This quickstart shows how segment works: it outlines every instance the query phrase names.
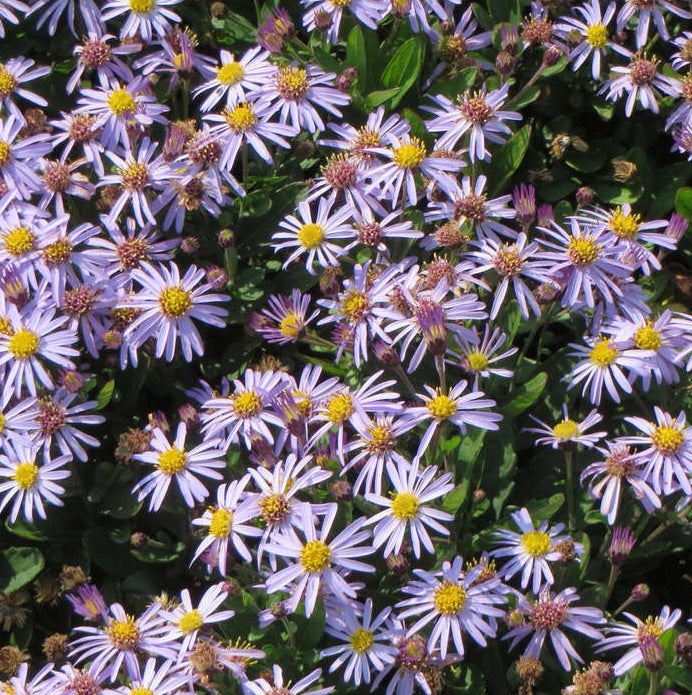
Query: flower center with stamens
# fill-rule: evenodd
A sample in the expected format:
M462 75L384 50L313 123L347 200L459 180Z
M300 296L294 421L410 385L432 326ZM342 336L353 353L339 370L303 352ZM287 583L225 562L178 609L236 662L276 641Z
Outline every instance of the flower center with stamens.
M298 411L302 417L307 418L312 414L313 406L311 399L306 393L299 391L294 391L292 395Z
M12 324L8 318L0 315L0 335L12 335L14 331Z
M186 613L179 619L178 626L182 633L186 635L200 629L204 622L203 617L199 611L194 609Z
M79 318L89 314L93 311L95 306L97 293L94 291L82 286L65 291L62 308L71 318Z
M446 582L434 591L433 603L440 614L456 614L461 611L466 601L467 597L466 591L460 586Z
M43 258L48 265L58 265L68 262L73 248L70 242L66 239L60 239L43 249Z
M0 434L1 434L5 426L5 424L6 420L4 416L0 411Z
M300 561L305 570L309 572L320 572L329 567L331 558L331 551L327 544L319 540L311 540L307 541L301 552Z
M40 339L38 334L28 329L22 328L11 336L9 341L8 348L12 355L18 359L26 359L34 355L39 349Z
M116 248L116 254L120 263L121 270L129 270L140 267L141 261L150 259L148 254L149 244L143 239L131 239L118 244Z
M528 617L535 630L551 631L561 625L565 617L566 610L564 605L555 602L549 599L539 601L532 605Z
M130 689L130 695L154 695L153 691L147 688L143 687L139 687L135 688Z
M259 501L258 504L262 517L267 524L278 523L282 521L289 513L290 507L288 500L281 494L275 493L262 496Z
M468 365L472 371L476 372L480 372L485 369L489 365L489 361L486 355L478 351L474 351L467 354L466 359Z
M648 616L645 622L641 623L637 628L637 640L640 644L648 638L649 639L653 638L656 639L660 638L663 633L663 627L664 623L660 617Z
M233 61L223 65L217 69L217 75L216 79L224 86L229 87L238 84L243 78L245 74L244 68L238 61Z
M498 251L493 260L493 266L499 275L503 277L511 277L517 275L521 272L524 263L519 254L517 247L513 245L511 246L506 246L502 249Z
M552 428L552 432L555 438L565 441L571 440L579 435L579 427L577 423L567 418L558 423Z
M577 266L583 266L592 264L599 258L601 246L595 242L591 234L583 237L571 237L567 250L567 254L571 261Z
M594 48L601 48L607 46L607 27L601 24L595 24L587 27L585 39L587 43Z
M10 144L4 141L0 141L0 167L4 166L10 158L11 152Z
M630 79L633 85L640 86L650 84L655 79L658 64L658 60L650 60L642 56L643 57L636 57L629 63Z
M482 94L477 92L473 96L467 92L462 99L458 108L462 115L474 126L482 126L488 123L491 119L493 115L493 109L487 102L485 98Z
M20 256L34 249L35 243L35 236L32 231L25 227L17 227L9 232L5 238L5 248L12 256Z
M291 312L282 319L279 324L279 329L282 335L295 339L299 338L304 333L304 325L297 313Z
M129 5L131 10L136 13L140 13L144 14L149 13L153 10L155 6L156 0L129 0Z
M523 534L520 541L521 545L528 554L533 558L544 556L549 552L551 541L549 535L543 532L534 530Z
M369 157L374 156L369 153L363 151L370 148L375 148L380 146L380 138L379 133L373 131L366 127L362 127L358 132L353 141L352 152L363 157Z
M258 120L253 108L251 104L247 103L241 103L231 109L224 109L224 117L229 127L237 133L245 132L250 130L254 127Z
M618 207L613 214L609 222L609 226L613 233L620 238L631 239L635 237L640 227L641 217L639 214L623 214L622 209Z
M92 127L96 119L94 115L78 113L73 115L71 118L69 129L69 137L77 143L83 143L92 139L94 135Z
M128 615L124 621L112 620L110 624L106 629L111 644L118 650L134 650L137 646L140 640L140 634L133 617Z
M618 351L608 339L603 339L595 345L589 354L589 357L592 363L602 368L612 365L616 360L618 356Z
M350 4L352 0L329 0L330 4L337 8L342 8L346 7Z
M459 60L466 55L467 49L463 35L454 35L445 38L443 43L440 48L440 56L443 61L452 63Z
M393 160L396 165L403 169L412 169L418 167L427 156L427 151L423 142L417 138L412 138L411 141L393 149Z
M141 191L146 185L150 183L148 168L145 163L134 162L126 168L119 171L122 186L127 189L133 191Z
M663 341L659 332L650 325L646 325L637 330L634 337L635 346L639 349L657 351L662 346Z
M111 58L111 50L105 41L93 40L87 40L83 46L79 61L87 67L91 69L97 69L107 64Z
M120 88L113 91L107 98L107 104L111 111L117 116L122 116L133 111L135 109L136 103L133 95L123 88Z
M411 520L415 518L420 506L418 499L411 493L403 492L397 494L393 499L391 505L392 513L397 519L404 520Z
M213 511L211 515L209 530L208 534L220 539L228 537L232 528L233 515L230 510L224 508L220 508Z
M474 193L469 193L463 197L454 204L454 218L458 220L462 217L466 217L472 220L476 223L480 223L486 219L485 207L486 203L486 194L478 195Z
M98 695L101 693L101 689L96 682L94 678L87 673L77 673L72 680L65 688L74 691L75 695ZM98 616L98 611L96 613Z
M322 167L322 174L329 185L334 188L339 189L343 189L353 185L356 181L357 163L345 155L335 155L331 157L326 165Z
M634 460L628 448L624 447L611 452L606 459L605 464L608 475L619 478L623 478L629 476L634 472L635 466Z
M349 636L349 640L352 650L357 653L361 654L369 650L373 643L373 632L359 627Z
M276 87L279 94L283 99L296 101L302 99L308 91L308 85L307 74L306 70L298 67L285 66L278 69L276 77Z
M216 137L203 133L188 143L186 151L192 162L196 164L211 165L219 161L222 152L222 148ZM224 110L224 116L234 112L243 106L242 104L232 111L227 109ZM229 122L229 126L233 127L233 124Z
M0 64L0 99L7 97L13 92L17 85L17 78L5 69L4 65Z
M340 301L340 310L348 319L352 323L356 323L363 319L370 306L370 302L367 295L357 290L349 290Z
M63 407L51 400L41 400L39 404L39 411L36 417L36 420L39 426L41 434L46 437L54 436L65 424L65 411Z
M428 402L427 406L428 410L433 417L438 420L442 420L450 418L457 410L457 403L446 395L439 392L438 389L438 394Z
M30 462L19 463L13 474L13 478L19 488L23 490L27 490L35 486L39 473L38 467L34 464Z
M180 287L167 287L162 290L159 296L159 305L161 310L164 315L170 318L177 319L186 315L192 306L192 299L189 293Z
M259 394L252 390L250 391L246 391L237 395L233 399L233 409L235 414L241 418L249 418L258 414L262 408L262 400Z
M49 162L46 166L43 176L44 183L49 191L58 193L63 192L68 188L70 181L70 172L69 168L66 164L59 162Z
M173 446L172 448L161 453L158 458L157 468L163 473L170 476L177 474L184 470L187 464L187 456L185 452L180 450Z
M358 241L363 244L374 248L378 246L382 237L382 230L379 224L375 222L368 223L360 223L355 225L358 232Z
M654 430L651 436L651 440L652 444L657 450L666 454L676 453L683 443L685 438L683 432L673 426L659 426L654 426Z
M394 446L394 439L391 428L386 425L375 425L369 429L370 440L366 440L366 447L370 453L386 453L392 450Z
M320 224L312 223L306 223L299 229L297 236L298 240L303 247L310 250L318 248L322 243L325 237L325 230Z
M340 424L350 416L354 411L354 406L351 396L347 393L343 393L335 396L330 400L326 408L326 415L329 421L334 424Z

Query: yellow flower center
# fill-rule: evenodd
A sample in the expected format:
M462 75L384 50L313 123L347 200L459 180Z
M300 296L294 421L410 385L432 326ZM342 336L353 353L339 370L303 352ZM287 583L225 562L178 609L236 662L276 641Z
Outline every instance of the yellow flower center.
M376 425L369 429L370 441L367 442L367 448L372 453L385 453L391 451L394 445L394 436L393 438L391 427L387 425Z
M308 395L300 391L294 391L292 395L299 413L306 418L312 414L313 406L311 399Z
M47 246L43 251L43 257L47 264L52 265L57 265L69 261L69 258L72 251L72 246L67 239L60 239L55 242Z
M640 643L647 638L652 638L659 639L663 633L663 620L659 617L648 616L645 622L640 624L637 629L637 639Z
M17 227L9 232L5 238L5 246L8 252L14 256L20 256L34 249L35 241L35 236L27 227Z
M6 70L4 66L0 64L0 99L9 96L14 90L17 84L16 78Z
M110 642L116 649L123 650L134 650L139 643L140 635L133 617L128 615L124 621L113 620L106 629Z
M588 27L586 31L586 40L588 44L595 48L600 48L606 46L607 42L607 27L601 24L595 24Z
M620 238L631 239L635 237L640 227L641 216L638 214L623 214L622 209L618 207L610 219L609 225L614 234Z
M0 435L4 429L6 420L3 414L1 412L0 415Z
M392 501L391 507L393 515L397 518L403 520L410 520L415 518L417 514L420 505L418 499L411 493L403 492L397 494Z
M446 582L442 586L436 589L434 593L434 604L439 613L446 614L455 614L462 610L467 597L465 590L460 586Z
M15 481L20 489L25 490L33 488L38 477L39 471L38 467L34 464L30 462L23 462L18 464L13 475Z
M4 141L0 141L0 167L4 166L10 158L11 152L11 148L9 144Z
M322 243L325 236L325 230L321 225L314 223L307 223L302 226L298 232L297 236L298 240L303 247L307 249L317 249Z
M10 321L7 317L0 316L0 335L12 335L13 331L12 325Z
M198 630L203 624L204 620L201 614L198 610L194 609L182 615L178 623L178 626L182 633L186 635Z
M553 427L552 431L554 436L558 439L568 441L579 435L579 428L577 423L569 419L564 419Z
M258 504L262 516L266 524L277 523L283 520L289 512L289 501L281 494L269 494L261 497Z
M486 368L489 362L487 356L482 353L478 351L472 351L467 356L467 360L470 367L473 371L479 372Z
M329 567L331 556L331 551L327 544L322 541L316 540L311 540L306 543L301 552L300 561L303 567L309 572L320 572Z
M243 79L245 72L243 67L237 60L223 65L217 69L217 80L224 86L229 87L239 83Z
M457 410L456 402L447 396L438 392L438 395L431 399L427 406L428 410L432 416L438 420L443 420L452 416Z
M618 350L612 346L610 341L607 339L603 339L594 346L589 355L591 361L599 367L608 367L614 363L618 356Z
M177 319L187 314L192 305L191 295L180 287L167 287L161 293L159 297L159 304L162 312L166 317Z
M572 237L568 245L567 254L572 262L578 266L582 266L591 264L599 258L600 250L600 245L596 243L590 235L585 237Z
M135 688L130 689L130 695L154 695L153 691L147 688L143 687L139 687Z
M133 95L123 88L120 88L113 91L107 98L107 103L111 111L118 116L122 116L125 114L134 110L136 103Z
M136 13L140 13L144 14L149 13L154 9L156 0L129 0L130 9Z
M258 121L257 117L251 104L245 103L241 103L231 109L224 109L224 115L225 119L230 128L236 132L244 132L252 129Z
M150 182L148 166L144 163L138 162L134 162L119 171L122 186L127 189L133 191L140 191Z
M634 339L636 347L643 350L650 350L657 351L661 346L663 341L658 331L649 325L647 325L638 329L635 334Z
M418 167L427 156L426 148L423 142L417 138L412 138L411 142L402 145L394 149L394 155L393 160L398 167L405 169L412 169Z
M353 324L362 319L369 307L370 303L367 295L357 290L349 290L341 301L341 311Z
M534 530L524 533L521 538L521 544L525 551L533 558L543 556L549 552L551 543L549 535L543 532Z
M174 447L160 454L158 460L158 469L168 476L180 473L187 465L187 457L185 451L181 451Z
M670 454L676 452L684 442L684 433L672 426L656 426L651 436L651 442L656 449L661 452Z
M279 329L282 335L295 339L296 339L303 333L304 327L302 322L299 316L293 312L291 312L282 319L279 325Z
M262 398L254 391L247 391L236 395L233 399L233 408L236 415L241 418L246 418L253 417L262 410Z
M14 357L20 359L26 359L34 355L38 350L40 342L40 338L35 332L22 328L10 337L8 348Z
M357 628L349 637L349 641L354 652L361 653L368 651L372 645L373 641L373 632L362 628Z
M233 515L230 510L224 508L220 508L212 511L209 529L209 534L220 539L228 537L230 533L232 525Z
M335 395L329 402L326 409L326 413L328 420L334 424L340 424L350 416L354 411L352 397L347 393Z
M280 67L277 73L276 80L277 90L282 97L287 100L298 100L305 96L308 89L307 73L304 69L296 67Z
M337 8L343 8L348 6L351 2L351 0L329 0L332 5Z

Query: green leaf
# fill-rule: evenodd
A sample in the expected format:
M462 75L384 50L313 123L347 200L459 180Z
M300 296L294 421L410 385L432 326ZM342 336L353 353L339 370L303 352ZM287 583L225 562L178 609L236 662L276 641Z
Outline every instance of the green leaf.
M464 477L460 483L449 493L444 498L442 504L443 510L453 514L457 512L468 496L470 482L468 478Z
M0 593L9 594L18 590L30 582L40 573L44 566L44 559L42 554L37 548L23 547L12 547L0 553Z
M524 411L536 402L546 386L548 377L545 372L541 372L516 390L515 394L506 406L500 409L506 419L510 419L515 417Z
M114 379L110 379L99 391L96 400L97 405L96 409L100 410L106 407L110 402L112 398L114 390Z
M684 666L670 666L666 666L662 669L661 674L670 680L673 685L692 693L692 670Z
M546 499L536 500L528 502L527 507L533 519L548 520L565 504L565 498L563 493L557 493Z
M675 196L675 209L677 213L683 215L687 220L692 221L692 188L688 187L685 187L678 190Z
M463 439L457 455L457 460L462 463L471 464L475 462L479 455L484 443L485 437L487 431L480 429L472 429Z
M417 80L422 68L425 49L425 44L421 38L416 36L403 43L393 56L382 73L382 86L388 89L398 87L400 92L391 100L391 107L396 108L401 100Z
M496 182L493 188L494 194L498 194L520 165L528 149L531 133L531 126L525 125L507 142L506 142L494 156L492 162L492 179Z
M383 104L398 94L401 91L399 87L398 87L370 92L364 100L364 107L365 111L369 111Z
M438 80L434 84L434 90L431 91L443 94L453 101L460 95L472 88L475 82L478 71L478 67L469 67L461 71L451 79Z

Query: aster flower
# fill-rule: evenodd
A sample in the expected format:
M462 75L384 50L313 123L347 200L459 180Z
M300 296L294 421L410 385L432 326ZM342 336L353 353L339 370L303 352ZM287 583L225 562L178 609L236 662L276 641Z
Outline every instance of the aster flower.
M453 149L461 138L469 131L469 157L471 162L491 159L491 155L486 146L486 140L496 144L504 144L506 135L511 135L511 129L503 122L521 120L521 116L518 112L500 110L508 96L509 84L504 84L498 89L487 92L485 85L481 91L459 95L457 104L443 94L430 97L440 108L426 107L436 118L426 122L427 130L433 133L442 133L437 142L438 148Z
M169 443L164 433L158 427L153 430L150 444L151 450L133 457L137 461L155 466L156 470L146 476L136 484L133 490L139 502L150 496L149 511L158 511L165 498L172 481L174 478L186 506L191 508L208 497L209 492L198 476L218 480L224 479L219 470L226 469L226 463L223 459L224 453L219 447L220 442L216 440L207 440L187 451L185 445L187 426L182 421L178 426L173 444Z
M42 172L41 198L38 204L41 209L47 209L52 201L56 215L65 215L65 198L68 196L87 200L91 198L95 189L94 185L90 183L86 175L78 170L88 162L84 157L68 164L64 162L43 159L40 165Z
M549 445L554 449L564 449L573 447L578 444L588 448L595 447L599 440L607 434L604 430L587 434L587 431L604 419L594 407L582 421L577 422L569 418L567 403L562 405L563 418L553 426L548 425L532 415L530 417L542 427L540 428L525 428L524 431L544 435L534 441L535 445Z
M218 327L225 327L226 310L212 304L229 300L227 296L208 292L211 287L208 283L200 284L205 278L205 271L191 265L181 279L177 264L171 263L168 267L161 265L155 267L147 263L142 263L142 268L131 271L133 279L142 286L142 290L122 303L123 308L137 307L141 312L125 331L124 337L135 351L149 338L156 337L156 357L164 356L167 361L172 361L179 343L184 359L190 363L193 353L202 355L204 350L202 340L192 319Z
M5 63L0 63L0 104L19 121L24 121L24 117L21 111L14 101L16 97L20 97L40 107L46 107L48 103L45 99L21 86L22 84L49 74L52 69L48 66L34 68L35 61L20 56L12 58Z
M419 239L423 237L423 232L413 228L412 222L404 220L398 222L394 221L401 216L401 211L397 210L378 219L369 207L365 207L358 210L352 228L354 239L343 249L348 252L355 247L363 245L377 251L376 263L390 258L390 249L387 242L391 239Z
M189 686L190 676L178 667L172 659L167 660L158 665L156 658L148 658L140 677L132 678L127 686L122 686L115 690L103 689L103 695L140 695L144 690L147 694L156 695L167 695L184 691L185 684Z
M392 664L398 650L390 644L382 644L390 639L390 631L384 626L392 610L388 606L373 618L373 606L372 599L368 598L363 606L353 607L349 604L341 604L337 603L333 611L328 610L325 632L343 644L323 649L320 653L320 658L337 657L328 669L331 674L345 664L344 681L359 686L361 682L369 684L371 680L371 667L381 672L387 665Z
M100 128L98 116L76 111L71 113L61 112L61 118L49 122L53 129L51 140L54 150L64 143L64 146L60 155L60 161L66 161L74 148L80 147L84 158L91 165L98 176L103 176L105 172L101 156L105 148L100 141Z
M26 416L26 411L35 399L31 398L22 400L17 403L13 403L14 399L14 393L8 393L0 392L0 453L3 449L5 441L18 437L22 438L26 436L27 422L31 423L31 418ZM0 327L1 329L3 317L0 314ZM34 423L27 425L32 427Z
M75 5L78 4L78 14L83 20L87 27L100 24L100 11L94 0L32 0L31 8L27 12L28 17L38 11L44 10L38 19L36 26L39 30L43 25L47 25L47 29L50 36L55 35L63 15L67 13L67 25L74 36L78 35L74 22L76 11Z
M505 597L490 590L499 583L499 579L475 583L482 571L482 566L478 565L468 571L463 571L463 558L457 555L451 563L447 561L443 562L441 571L434 574L421 569L414 570L414 574L419 578L408 583L402 590L413 597L396 603L397 608L403 608L398 617L402 619L424 613L408 630L407 636L416 635L423 627L434 621L434 625L428 639L427 647L430 652L439 646L440 655L444 659L450 650L449 641L451 635L456 654L463 657L466 651L462 635L464 633L482 647L487 645L487 638L494 638L496 634L494 619L504 617L504 611L498 607L506 602Z
M145 42L151 42L154 34L163 38L172 28L171 24L180 23L181 17L168 8L179 4L182 0L110 0L103 6L101 17L104 22L124 14L128 13L120 32L121 38L128 38L140 35Z
M50 461L44 461L40 465L36 463L39 447L23 439L4 439L0 457L0 478L5 479L0 485L0 513L12 502L9 521L15 523L21 511L24 519L32 523L35 513L42 519L47 519L44 502L58 506L63 506L60 496L65 492L64 488L56 482L70 477L70 471L63 467L72 459L69 455L60 456Z
M475 327L471 327L471 335L453 335L455 347L448 350L446 358L447 363L461 368L468 373L474 376L473 389L477 391L481 378L486 379L492 377L511 378L514 372L494 365L519 351L516 347L500 352L507 339L507 335L498 328L491 329L487 324L481 339Z
M568 534L560 535L564 528L564 524L557 524L550 528L548 521L540 521L537 529L527 509L523 508L511 514L512 520L519 529L520 533L502 528L495 533L496 542L502 546L495 549L489 554L494 557L506 557L510 558L498 571L506 581L521 571L521 588L526 589L530 582L533 593L538 595L543 582L547 585L552 585L555 581L550 567L550 563L562 560L562 554L557 548L558 544L571 539ZM583 554L583 547L580 547L579 554Z
M307 325L319 315L319 311L315 311L307 315L311 299L309 295L303 293L298 289L293 289L290 297L283 295L272 295L267 299L269 307L262 310L262 318L267 317L271 322L263 321L252 329L259 334L269 343L277 343L281 345L298 341L305 335Z
M387 464L387 472L393 488L388 497L373 493L366 494L365 500L385 509L368 518L367 524L376 524L373 533L373 545L377 548L384 546L382 553L384 557L398 553L403 545L407 529L410 535L414 556L419 559L421 552L421 545L431 554L436 550L425 526L444 536L449 535L449 530L439 522L451 522L455 516L446 512L430 507L427 503L448 493L454 488L453 473L446 473L436 478L438 470L437 466L432 466L420 471L418 462L411 464L396 465L390 460Z
M669 495L681 488L687 496L692 494L692 427L686 425L686 415L682 410L676 418L655 405L654 410L656 422L651 422L639 417L626 417L625 421L631 424L645 435L621 437L622 444L647 447L636 451L635 458L645 462L644 474L656 493Z
M322 670L318 668L292 685L288 683L284 687L284 679L282 670L280 666L274 665L272 668L272 678L271 683L264 678L260 678L250 681L245 681L243 687L252 695L272 695L277 692L281 692L284 695L298 695L302 693L306 695L327 695L334 691L334 686L323 688L305 690L320 678Z
M526 637L532 636L524 651L524 655L539 660L546 638L549 638L559 662L566 671L572 671L571 658L578 663L584 662L569 640L564 630L568 628L595 641L602 639L602 633L593 625L602 625L605 621L602 611L596 608L570 605L579 599L576 589L569 587L554 595L546 587L534 602L528 602L524 597L520 597L517 610L525 616L527 622L512 628L502 639L511 639L510 650Z
M614 622L609 623L605 630L609 635L600 641L596 651L601 652L622 647L631 647L614 665L614 676L620 676L642 662L643 656L641 648L647 638L654 639L658 642L664 633L674 627L682 616L682 611L678 609L672 610L667 605L662 607L659 616L648 616L644 622L632 613L622 613L633 625Z
M100 591L95 585L85 582L77 586L74 593L68 593L65 595L72 606L73 611L87 621L104 623L108 622L108 608ZM100 677L105 679L105 674Z
M231 610L216 611L229 596L222 582L211 586L205 591L196 606L194 606L188 589L183 589L180 593L180 603L174 610L161 610L158 615L169 624L168 629L162 637L173 640L181 640L178 662L188 657L193 648L200 630L207 625L228 620L235 615L235 611Z
M341 0L302 0L302 4L307 10L303 16L303 23L306 30L311 33L317 30L320 16L329 16L329 25L327 29L320 27L324 32L325 42L332 44L338 42L344 7L347 6L350 13L363 25L372 30L376 30L379 23L386 14L386 9L376 0L350 0L346 6Z
M266 546L266 551L288 561L288 566L269 575L265 582L266 592L271 594L281 590L290 591L291 595L287 602L288 611L294 612L304 597L304 611L307 618L313 613L320 589L341 597L355 598L355 590L346 580L342 573L351 571L374 572L375 567L355 559L372 554L373 546L359 545L369 538L371 532L361 530L366 519L362 517L352 522L332 540L327 541L337 514L337 504L329 505L322 520L320 528L316 530L313 516L307 504L300 507L299 513L302 518L299 528L304 540L291 528L282 534L276 534Z
M457 426L462 434L466 434L466 426L470 425L488 430L495 430L499 429L498 422L503 418L500 414L492 412L484 412L482 409L495 407L496 403L491 399L485 399L482 391L473 391L465 393L468 383L465 379L458 383L446 394L439 389L434 389L424 384L426 395L416 394L416 397L424 402L424 406L416 406L407 408L404 418L415 425L430 421L420 441L414 460L420 459L432 440L434 434L442 424L448 421Z
M207 509L202 516L191 521L192 525L207 528L207 536L199 543L192 560L193 562L209 552L216 558L221 576L226 575L228 555L231 546L245 562L252 562L252 556L242 537L254 538L262 536L262 530L247 523L258 515L257 494L249 494L245 491L251 475L247 474L241 478L218 486L216 494L216 505Z
M692 18L692 13L682 9L674 3L667 0L653 0L643 3L633 0L625 0L617 16L617 31L621 32L633 17L637 17L636 47L639 49L646 45L652 18L658 34L663 40L669 40L670 37L663 14L664 9L682 18L688 19Z

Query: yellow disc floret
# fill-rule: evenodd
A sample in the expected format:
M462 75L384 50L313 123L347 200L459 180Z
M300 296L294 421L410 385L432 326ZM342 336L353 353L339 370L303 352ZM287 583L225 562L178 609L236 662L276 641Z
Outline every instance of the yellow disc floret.
M568 245L567 254L572 262L578 266L583 266L592 264L597 260L600 254L600 245L596 243L590 235L583 237L572 237Z
M442 420L447 419L453 415L457 410L457 405L455 401L444 394L439 392L435 397L431 399L427 406L428 410L433 417L438 420Z
M594 346L589 355L590 360L599 367L608 367L614 363L618 356L618 350L612 345L611 341L607 339L603 339Z
M178 626L182 633L187 635L198 629L202 626L204 621L203 617L199 611L194 609L182 615L178 623Z
M134 650L138 645L140 638L140 634L133 617L128 615L124 621L113 620L106 629L110 642L116 649L123 650Z
M247 391L236 395L233 399L233 410L238 417L247 418L257 415L262 410L262 398L254 391Z
M472 351L467 356L467 360L470 367L473 371L478 372L483 371L488 365L489 361L486 355L479 351Z
M17 79L0 63L0 99L9 96L14 90L17 85Z
M543 532L534 530L523 534L520 541L523 548L530 556L534 558L546 555L550 551L551 540L548 534Z
M136 103L132 94L123 88L120 88L115 90L108 96L107 101L108 106L113 113L118 116L122 116L134 110Z
M0 141L0 167L4 166L10 158L11 152L10 144L4 141Z
M325 236L325 230L320 224L312 223L307 223L302 226L298 232L297 236L298 240L303 247L307 249L317 249L322 243Z
M10 338L8 346L10 352L16 359L26 359L34 355L38 350L40 343L40 338L35 332L22 328L14 333Z
M236 132L245 132L251 130L257 122L257 117L251 104L247 103L241 103L231 109L224 109L224 117L229 127Z
M186 315L192 306L192 299L189 293L180 287L175 286L165 288L159 296L159 304L162 312L166 317L177 319Z
M601 48L607 46L607 27L601 24L594 24L587 28L585 37L588 44L595 48Z
M223 65L217 69L217 80L224 86L229 87L239 83L243 79L245 72L243 67L238 61L232 61Z
M335 395L328 403L326 410L326 415L329 421L335 424L339 424L345 420L354 412L354 408L351 396L347 393Z
M434 591L434 604L439 613L446 614L455 614L461 611L466 601L467 595L465 590L460 586L446 582Z
M373 632L362 628L357 628L349 637L349 641L354 652L359 653L363 653L369 650L373 642Z
M635 237L640 227L641 217L639 214L624 214L619 206L615 211L610 219L609 225L614 234L620 238L631 239Z
M187 466L187 456L185 451L180 451L175 447L172 448L160 454L158 460L158 469L166 475L174 475L179 473Z
M14 480L20 489L27 490L35 486L39 473L39 468L34 464L30 462L23 462L18 464L13 475Z
M645 622L642 622L637 629L637 639L639 643L648 638L652 638L659 639L663 633L664 624L661 618L659 617L648 616Z
M340 303L341 312L348 318L351 323L355 323L361 320L370 306L370 302L367 295L357 290L349 290L344 296Z
M29 252L35 247L35 235L28 228L20 226L10 231L5 238L5 247L9 254L15 256L19 256Z
M233 515L230 510L223 508L219 508L211 512L211 517L209 529L209 534L220 539L228 537L230 533L232 525Z
M299 316L293 312L291 312L282 319L279 324L279 329L282 335L295 339L299 338L302 334L304 330L304 326Z
M397 494L392 501L391 507L393 516L401 520L413 520L416 516L420 505L416 496L408 492L402 492Z
M671 454L676 452L684 442L684 436L683 432L673 426L659 426L654 426L654 430L651 436L651 441L654 447L659 451L667 454Z
M579 435L579 428L577 423L567 418L556 424L552 430L553 435L558 439L563 440L570 440Z
M657 351L661 346L663 342L660 333L650 325L646 325L637 330L634 337L635 346L639 349Z
M393 160L398 167L405 169L412 169L418 167L427 156L426 148L423 142L417 138L412 138L410 143L403 144L393 150L394 153Z
M300 561L303 567L309 572L320 572L329 567L331 556L331 551L327 544L319 540L311 540L307 541L301 552Z

